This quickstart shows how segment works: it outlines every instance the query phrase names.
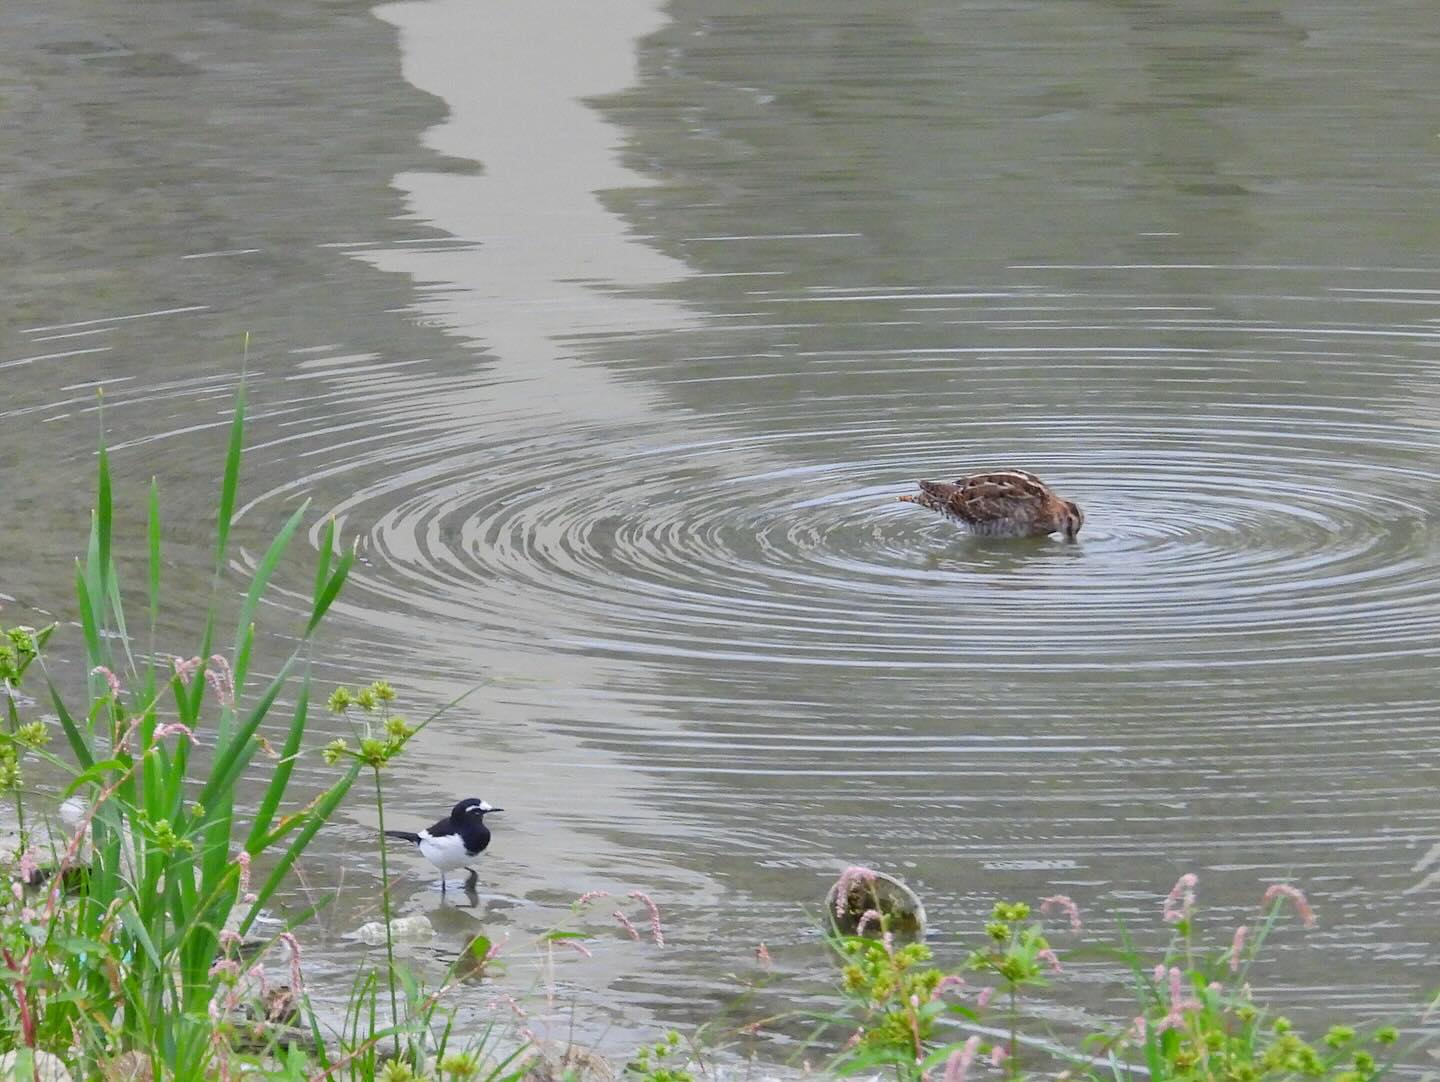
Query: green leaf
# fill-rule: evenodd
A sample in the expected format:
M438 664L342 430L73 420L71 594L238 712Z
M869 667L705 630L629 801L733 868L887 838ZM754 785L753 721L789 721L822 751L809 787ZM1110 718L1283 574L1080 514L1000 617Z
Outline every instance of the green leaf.
M304 634L308 637L320 623L328 609L340 592L348 573L356 558L356 548L352 545L351 549L341 558L333 572L315 599L311 618Z
M308 669L302 681L286 742L262 801L256 813L245 847L250 853L259 851L257 843L269 829L286 789L301 749L307 718L310 689L310 679Z
M277 566L310 504L308 498L290 517L272 541L255 572L238 620L235 643L236 669L234 676L237 693L244 682L246 671L241 666L240 651L259 603ZM248 654L244 661L248 668Z
M153 655L154 639L158 621L162 564L161 560L162 544L162 533L158 486L157 480L153 476L149 492L147 534L149 555L148 573L148 589L151 642L151 651Z
M215 571L217 575L223 570L236 499L242 454L245 422L246 386L243 378L237 390L216 523Z

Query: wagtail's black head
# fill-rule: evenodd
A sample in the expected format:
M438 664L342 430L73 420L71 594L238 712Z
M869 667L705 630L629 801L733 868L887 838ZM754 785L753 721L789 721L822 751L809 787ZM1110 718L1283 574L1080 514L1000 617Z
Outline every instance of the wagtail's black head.
M483 821L483 817L486 813L503 811L504 809L492 806L486 801L476 798L467 798L457 803L452 810L451 815L452 821L458 824L464 821Z

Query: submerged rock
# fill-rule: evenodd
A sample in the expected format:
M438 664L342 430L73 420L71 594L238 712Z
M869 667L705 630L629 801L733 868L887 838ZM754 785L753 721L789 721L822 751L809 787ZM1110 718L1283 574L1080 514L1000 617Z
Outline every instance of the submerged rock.
M73 1082L72 1076L62 1061L56 1056L46 1051L36 1050L32 1052L35 1069L34 1078L41 1082ZM0 1056L0 1076L7 1079L15 1076L19 1055L18 1051L9 1051Z
M393 942L398 944L420 942L430 939L434 936L435 930L428 918L422 914L394 919L390 922L390 935ZM354 933L354 937L371 946L383 945L386 941L386 931L384 922L377 921L364 924Z

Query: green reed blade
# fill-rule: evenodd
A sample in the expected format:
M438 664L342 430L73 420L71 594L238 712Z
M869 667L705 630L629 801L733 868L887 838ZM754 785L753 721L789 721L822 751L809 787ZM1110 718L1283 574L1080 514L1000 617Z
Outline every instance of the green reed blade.
M334 540L336 532L336 520L332 517L327 520L318 548L317 568L312 596L317 596L321 593L328 578L331 564L334 554Z
M104 577L108 574L111 564L111 550L113 518L111 474L102 430L102 435L98 453L97 486L95 517L97 541L97 564L103 596Z
M89 587L84 567L77 562L75 587L83 633L91 667L104 664L99 623Z
M307 638L319 624L340 591L356 558L356 549L353 543L351 549L341 558L333 572L315 599L311 618L305 633Z
M217 575L223 570L238 488L239 473L242 455L245 420L246 386L243 378L237 390L218 509L216 527L215 571Z
M268 787L253 820L252 827L245 844L246 851L257 852L256 844L268 831L284 794L300 752L307 720L309 698L311 685L308 668L303 678L286 741Z
M280 560L310 505L308 498L290 517L274 538L256 569L238 620L235 643L235 666L234 679L237 697L244 683L249 658L247 653L242 659L241 648L259 603Z

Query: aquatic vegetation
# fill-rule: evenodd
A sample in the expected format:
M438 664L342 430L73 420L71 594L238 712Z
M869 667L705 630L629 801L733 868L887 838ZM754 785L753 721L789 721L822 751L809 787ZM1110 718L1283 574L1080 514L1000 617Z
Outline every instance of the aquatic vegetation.
M1127 1026L1082 1038L1071 1047L1050 1032L1034 1039L1023 1033L1022 994L1041 988L1065 972L1061 957L1027 903L996 902L986 927L987 943L971 951L960 966L935 966L931 949L915 942L899 947L882 912L861 923L861 935L834 935L830 941L840 960L840 990L849 1003L849 1012L829 1018L855 1027L830 1067L842 1075L888 1067L900 1081L943 1077L944 1082L964 1082L978 1062L1012 1080L1044 1074L1068 1082L1129 1082L1146 1078L1174 1082L1280 1082L1297 1078L1334 1082L1374 1082L1396 1062L1399 1032L1393 1025L1331 1025L1318 1040L1305 1040L1286 1017L1273 1017L1255 998L1249 977L1269 933L1289 908L1306 928L1315 926L1316 916L1304 893L1290 884L1271 884L1262 895L1257 923L1236 928L1222 948L1206 950L1196 940L1196 875L1181 876L1161 905L1161 920L1173 928L1173 939L1161 960L1148 966L1130 942L1113 954L1132 972L1137 1012ZM1071 934L1084 928L1077 905L1065 895L1042 899L1039 915L1066 917ZM868 881L851 868L849 883ZM1000 1029L990 1015L1003 1009Z

